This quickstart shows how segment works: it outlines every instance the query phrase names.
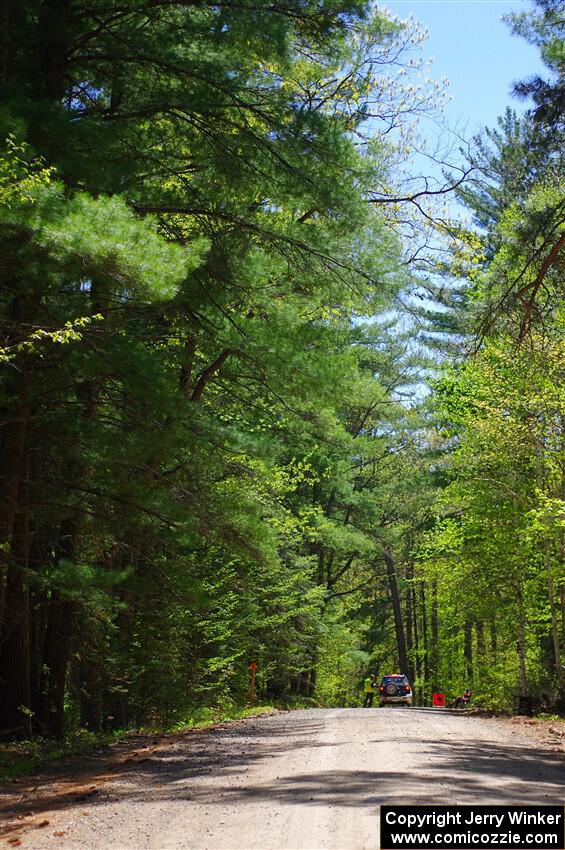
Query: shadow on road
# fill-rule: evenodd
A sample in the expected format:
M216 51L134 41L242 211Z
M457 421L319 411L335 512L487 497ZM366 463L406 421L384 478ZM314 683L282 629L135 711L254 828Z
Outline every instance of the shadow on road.
M228 747L220 752L200 752L187 759L186 753L179 753L174 759L169 755L154 761L143 770L144 780L134 779L142 787L130 789L133 796L143 796L143 785L159 784L158 799L170 799L180 794L207 804L276 799L280 803L310 802L343 806L372 806L381 802L410 804L441 803L452 793L462 804L467 799L475 802L485 792L493 803L561 803L565 788L563 755L538 751L516 745L504 745L477 740L443 743L436 740L419 740L424 747L409 770L395 770L395 742L384 741L392 746L385 764L375 764L375 771L343 771L304 773L282 776L275 783L232 786L226 779L260 759L276 757L279 753L300 750L305 742L291 740L282 745L275 738L270 741L268 731L254 751L233 753L234 738L230 735ZM213 774L214 781L200 788L192 781L203 774ZM307 746L323 747L344 745L320 741ZM374 743L384 743L377 739L369 739Z
M416 726L412 735L397 741L381 737L369 737L366 742L379 745L374 751L383 754L383 744L391 746L386 758L376 760L374 770L292 773L268 782L246 780L246 773L261 761L291 754L299 761L303 748L348 747L352 742L323 740L327 729L325 721L288 715L162 739L143 746L143 740L124 758L124 748L117 755L96 757L69 765L69 778L34 780L37 787L32 789L30 783L11 789L11 799L4 796L4 813L22 819L64 807L69 812L121 802L196 801L210 806L242 803L255 800L294 805L298 803L344 807L374 807L382 803L416 804L477 801L488 796L488 802L545 804L562 802L564 794L563 755L520 745L475 739L440 741L418 737ZM418 743L408 769L399 769L398 746L409 747L413 741Z

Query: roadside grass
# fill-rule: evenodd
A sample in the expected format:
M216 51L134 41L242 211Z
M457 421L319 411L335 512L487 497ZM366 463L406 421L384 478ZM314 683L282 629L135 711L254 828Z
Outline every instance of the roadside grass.
M0 782L9 780L34 773L51 763L72 755L91 752L121 740L133 732L126 730L117 730L110 732L90 732L81 729L68 734L62 739L56 739L38 736L28 740L5 742L0 742Z
M557 714L541 712L535 712L533 718L534 720L545 721L549 721L557 723L565 724L565 716Z
M232 706L228 708L201 708L196 710L188 716L172 725L144 728L135 731L142 733L154 734L159 732L163 734L182 731L197 728L206 728L221 723L242 719L248 717L259 716L276 712L280 708L272 705L259 705L257 706Z
M74 755L90 753L139 735L164 735L194 729L204 729L223 723L277 712L279 708L272 705L258 705L258 706L203 708L197 709L182 719L168 725L156 723L133 729L121 729L109 731L93 732L81 729L68 734L62 740L37 736L28 740L8 742L0 742L0 783L40 771L48 765Z

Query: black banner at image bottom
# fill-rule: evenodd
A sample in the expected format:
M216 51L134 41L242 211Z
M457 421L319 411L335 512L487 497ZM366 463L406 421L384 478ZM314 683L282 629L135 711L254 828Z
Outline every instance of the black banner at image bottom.
M380 825L380 850L412 850L416 848L428 848L432 850L465 850L472 848L476 850L506 849L565 850L565 806L529 806L474 805L458 806L425 805L421 806L382 806Z

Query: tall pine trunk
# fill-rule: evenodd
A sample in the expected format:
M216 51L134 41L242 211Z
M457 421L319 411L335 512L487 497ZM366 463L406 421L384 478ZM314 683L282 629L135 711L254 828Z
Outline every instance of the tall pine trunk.
M420 604L422 615L422 641L423 663L423 675L427 687L430 674L428 638L428 627L426 606L427 602L424 585L423 581L420 585Z
M0 635L4 631L3 626L10 566L12 563L11 552L15 521L18 513L20 496L20 484L25 478L25 451L29 411L26 399L22 397L12 421L7 423L0 431L1 446L0 453Z
M405 671L411 682L414 680L414 668L412 663L414 644L413 629L412 592L412 585L409 580L405 589L405 626L406 648L406 653L409 666ZM407 567L407 579L412 578Z
M21 734L25 737L29 737L31 732L30 653L29 569L29 546L27 485L19 487L20 499L14 521L10 553L10 565L7 577L5 593L5 612L0 659L0 728Z
M474 671L473 666L473 652L472 629L472 624L470 621L466 621L463 628L464 642L464 654L466 675L469 682L471 683L473 679L473 675Z
M38 712L38 719L43 732L62 739L65 731L64 706L67 672L71 646L71 635L76 613L76 602L61 598L55 591L51 598L49 609L42 680Z
M406 647L405 633L401 608L397 577L392 552L389 546L384 549L384 557L394 617L397 648L400 668L400 672L408 675L409 669Z
M562 664L561 644L560 639L557 606L552 563L549 554L546 554L545 564L546 563L547 586L549 602L551 622L551 632L554 662L555 675L558 689L558 702L560 707L565 701L565 669Z
M517 645L519 668L519 694L521 699L527 698L528 694L528 690L526 670L526 624L523 600L523 592L521 584L517 589L518 627L518 638Z
M44 660L39 705L38 718L43 731L56 737L63 737L65 729L64 716L64 707L67 673L72 639L74 634L78 605L77 601L65 597L56 587L51 593L48 610ZM77 546L77 536L80 523L80 514L61 522L59 534L59 545L58 560L70 560L74 557Z
M439 621L438 610L437 583L435 579L432 583L431 622L431 637L430 660L430 672L432 683L432 691L438 690L439 682L438 683L439 671Z

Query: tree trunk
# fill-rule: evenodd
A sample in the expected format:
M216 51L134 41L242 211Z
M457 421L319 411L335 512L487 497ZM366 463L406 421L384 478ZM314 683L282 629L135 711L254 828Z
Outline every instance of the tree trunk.
M80 726L97 733L102 727L102 712L103 708L102 693L103 671L99 659L88 658L80 664L79 670L80 692L79 696L80 706Z
M565 643L565 583L562 583L560 587L560 592L561 614L561 637L563 642Z
M476 660L479 672L487 660L487 654L485 638L484 625L482 621L478 621L475 623L476 645Z
M411 591L412 601L413 623L414 647L414 671L415 677L421 677L421 666L420 643L418 619L417 598L415 586L412 586Z
M517 591L518 615L518 637L517 648L519 664L519 694L521 698L527 698L528 694L527 678L526 673L526 626L523 599L522 587L520 586Z
M420 602L422 613L422 638L423 660L423 675L426 685L428 684L430 672L428 641L428 627L426 606L427 602L425 594L425 590L423 581L420 586Z
M413 589L412 584L409 580L405 589L405 616L406 638L406 652L408 663L406 674L411 682L414 680L414 671L412 662L414 645L413 631L412 593ZM407 579L411 579L411 575L407 572Z
M473 681L473 660L472 637L472 625L468 620L464 624L464 652L466 675L470 683Z
M439 686L438 678L439 676L439 623L438 612L437 589L437 580L432 581L432 596L431 619L431 642L430 661L432 684L432 689L437 690Z
M54 103L61 101L65 94L67 65L70 46L69 34L70 30L70 0L43 0L39 14L39 25L40 41L37 46L38 74L38 94Z
M43 587L36 587L32 585L30 589L30 675L31 705L34 716L37 718L41 703L41 696L40 696L42 680L49 606L49 600ZM33 563L40 563L39 559L34 561L35 554L32 540L30 560Z
M10 553L15 520L18 510L21 481L25 478L24 465L28 415L28 404L23 398L13 420L3 427L0 435L2 446L0 454L0 634L2 630L5 608L8 577L11 561Z
M55 592L52 596L49 610L46 640L46 649L44 661L39 712L39 721L43 731L48 734L60 738L64 736L65 729L64 714L64 702L67 670L70 652L72 627L74 623L76 602L63 599Z
M10 40L10 16L12 0L0 0L0 84L4 84L8 78L8 64Z
M17 731L25 737L31 736L30 654L29 579L29 548L27 490L26 486L20 489L21 500L14 522L10 556L11 562L7 578L5 598L5 614L0 653L0 729Z
M490 649L491 655L494 661L496 661L498 652L498 640L496 620L494 616L493 616L489 623Z
M394 616L395 628L400 671L408 676L409 669L406 648L405 632L403 622L397 578L392 553L390 547L386 547L384 551L384 558L386 566L390 593Z
M313 662L313 666L309 672L308 691L308 695L313 698L315 693L317 678L316 660L314 657Z
M48 614L45 644L45 652L40 700L39 720L45 732L56 737L63 737L65 729L64 718L64 703L68 665L72 638L79 604L74 600L66 598L55 588L51 595ZM79 514L62 521L59 531L59 545L58 560L73 558L77 547L77 537L80 524Z
M7 379L4 389L4 398L11 400L2 405L1 418L4 423L0 428L0 636L2 631L10 558L10 551L15 519L19 509L20 485L28 476L26 449L28 438L28 427L31 414L28 367L25 354L17 357L11 364L14 368L12 377ZM24 297L14 297L6 312L9 330L1 329L5 336L4 342L14 345L23 341L35 319L40 299L39 293L35 291ZM3 278L0 282L4 285L7 281Z
M559 684L560 696L562 696L565 689L565 683L564 670L561 663L561 651L558 622L557 608L555 600L555 590L553 576L552 564L549 555L546 555L546 562L547 584L549 602L551 619L551 630L556 677Z

